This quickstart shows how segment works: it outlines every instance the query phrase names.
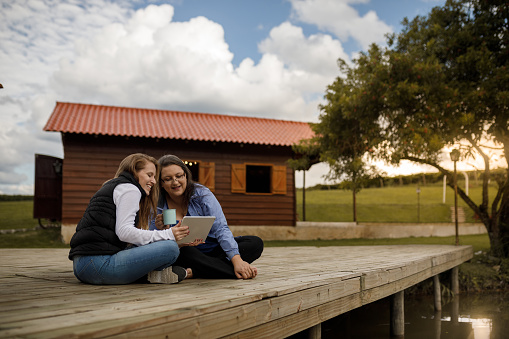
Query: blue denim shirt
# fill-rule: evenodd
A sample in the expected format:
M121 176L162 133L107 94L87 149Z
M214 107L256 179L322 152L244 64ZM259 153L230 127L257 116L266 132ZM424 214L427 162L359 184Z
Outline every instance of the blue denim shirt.
M205 244L198 245L197 248L204 252L209 252L219 244L229 259L238 254L239 254L238 245L233 236L229 228L225 217L221 207L217 199L211 191L206 187L199 184L195 184L195 191L189 203L187 215L192 216L215 216L216 218L205 242ZM160 199L159 201L158 208L167 209L168 207L166 199ZM149 228L152 230L156 229L155 224L155 218L150 223Z

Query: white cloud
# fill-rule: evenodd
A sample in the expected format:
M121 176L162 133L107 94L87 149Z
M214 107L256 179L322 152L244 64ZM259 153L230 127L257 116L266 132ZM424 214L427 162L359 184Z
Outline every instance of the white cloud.
M144 107L155 107L208 112L229 113L308 121L316 119L317 113L318 95L322 96L327 84L331 82L337 73L336 58L345 55L339 42L326 35L316 35L306 38L301 29L286 23L273 29L270 36L259 45L263 55L258 65L250 59L244 59L236 69L232 63L233 55L225 41L223 27L204 17L197 17L185 22L172 22L173 6L161 5L139 10L126 23L105 26L94 39L81 41L74 56L61 61L59 70L54 73L51 86L71 101L81 101Z
M38 153L62 156L62 148L59 134L41 131L59 97L48 85L48 78L57 69L60 58L73 56L73 43L79 39L86 39L94 34L104 23L123 22L123 17L130 13L130 8L122 8L120 2L100 1L95 0L84 2L77 1L3 0L0 6L0 82L4 87L0 92L0 116L2 120L0 127L0 156L3 160L0 166L0 193L11 194L33 194L34 154Z
M0 127L0 158L4 159L0 167L0 193L27 193L27 187L32 187L35 153L63 156L60 134L41 131L57 101L64 101L222 113L308 121L316 121L318 113L317 105L321 102L326 86L333 81L338 72L336 61L338 57L347 59L340 42L329 35L319 34L306 37L300 28L286 22L272 29L269 36L258 45L263 54L258 64L246 57L236 68L232 62L234 56L225 40L223 26L201 16L182 22L173 22L174 9L171 5L151 6L134 11L132 1L92 0L88 1L74 0L51 1L35 0L4 0L0 6L0 82L6 87L0 91L0 114L4 123Z
M364 50L368 48L370 44L375 43L381 44L385 42L384 35L393 31L392 27L383 22L374 11L369 11L363 17L350 5L357 3L368 3L370 0L288 0L292 3L293 17L299 21L314 25L324 31L332 33L342 41L347 41L350 37L357 41Z
M261 52L278 55L291 69L304 69L321 74L329 74L336 71L336 64L335 60L339 57L346 57L341 45L338 40L333 40L329 35L311 35L308 39L304 36L302 28L293 25L288 22L286 22L271 30L269 38L261 42L259 45Z

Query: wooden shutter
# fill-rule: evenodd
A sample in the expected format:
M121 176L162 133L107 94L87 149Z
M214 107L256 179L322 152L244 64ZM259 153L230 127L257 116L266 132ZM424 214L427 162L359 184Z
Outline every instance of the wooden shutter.
M273 166L272 173L272 193L275 194L285 194L287 193L286 172L286 166Z
M215 191L215 163L211 162L200 162L199 167L199 175L200 183L207 187L212 191Z
M245 164L232 164L231 171L231 192L234 193L245 193L246 191L246 171Z

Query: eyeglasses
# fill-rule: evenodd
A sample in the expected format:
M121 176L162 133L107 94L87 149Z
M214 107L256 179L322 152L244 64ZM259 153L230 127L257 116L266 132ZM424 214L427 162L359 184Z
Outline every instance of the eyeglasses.
M179 174L172 178L173 177L166 177L161 179L163 182L168 184L174 181L176 182L180 182L184 180L185 180L186 176L185 173L181 173L183 174Z

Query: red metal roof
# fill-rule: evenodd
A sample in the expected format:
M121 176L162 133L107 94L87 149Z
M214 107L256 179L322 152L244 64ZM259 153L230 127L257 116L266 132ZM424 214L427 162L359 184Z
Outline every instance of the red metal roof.
M102 135L127 136L174 139L225 142L285 146L289 146L302 140L313 137L313 131L308 123L291 121L226 115L149 109L58 102L43 130L47 131L55 131L65 133L72 133Z

